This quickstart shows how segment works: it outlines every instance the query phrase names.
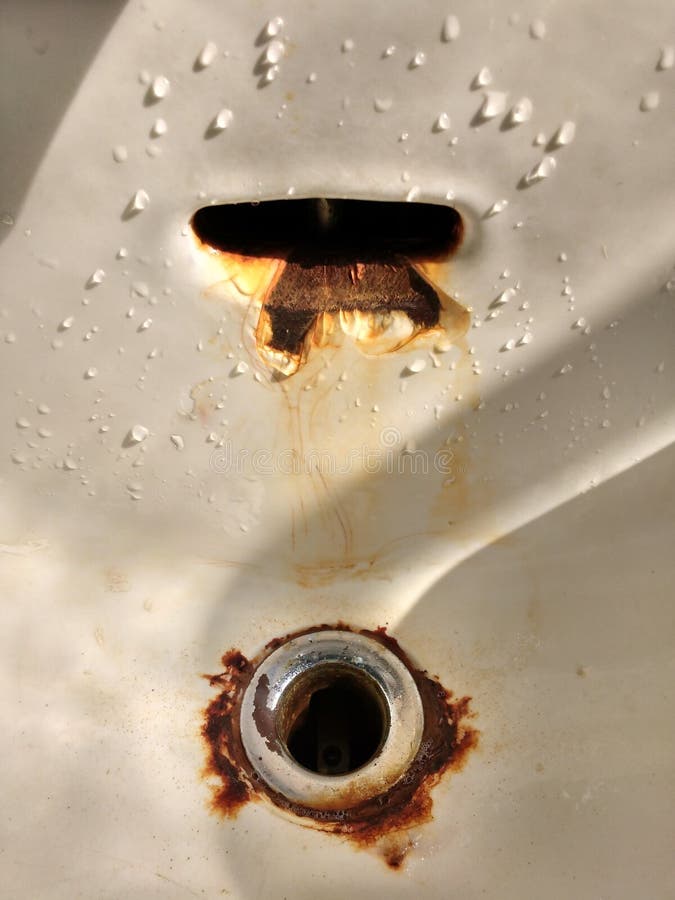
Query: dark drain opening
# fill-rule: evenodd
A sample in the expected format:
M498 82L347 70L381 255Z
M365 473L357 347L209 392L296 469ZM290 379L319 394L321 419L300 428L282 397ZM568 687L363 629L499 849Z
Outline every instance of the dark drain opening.
M355 771L367 763L378 753L385 739L388 725L383 699L376 685L366 676L343 670L315 671L300 679L287 703L287 711L281 718L287 725L287 735L281 735L291 756L304 768L325 775L341 775Z

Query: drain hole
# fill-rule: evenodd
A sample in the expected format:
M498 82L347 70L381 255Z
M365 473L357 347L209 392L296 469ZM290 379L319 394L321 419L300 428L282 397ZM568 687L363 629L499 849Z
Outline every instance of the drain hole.
M288 725L284 740L290 754L303 768L325 775L339 775L352 772L369 762L378 752L384 742L388 726L383 699L378 688L369 677L343 669L309 673L298 681L282 718Z
M410 259L431 259L448 256L458 245L462 236L462 218L454 208L434 204L400 202L310 198L294 200L279 200L206 206L198 210L191 219L194 232L203 243L226 252L256 257L285 257L292 250L299 254L305 266L333 263L375 262L390 263L393 256L404 256Z

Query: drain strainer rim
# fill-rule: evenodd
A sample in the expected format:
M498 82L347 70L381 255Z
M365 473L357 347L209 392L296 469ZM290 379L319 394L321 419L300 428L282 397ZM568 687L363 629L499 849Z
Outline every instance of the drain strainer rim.
M401 778L416 756L421 742L424 725L422 701L413 676L401 659L376 640L357 633L335 629L298 636L281 645L260 663L244 693L240 711L240 731L243 748L253 769L272 791L295 803L319 810L347 809L387 791ZM313 669L334 666L361 673L375 683L386 708L386 734L379 750L369 761L355 771L341 775L325 775L305 769L293 758L278 734L275 717L290 686Z

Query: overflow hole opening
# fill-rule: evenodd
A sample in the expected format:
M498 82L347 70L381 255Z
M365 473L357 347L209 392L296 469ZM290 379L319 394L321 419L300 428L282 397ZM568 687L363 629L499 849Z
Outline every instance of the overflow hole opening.
M304 768L323 775L342 775L351 773L365 765L377 755L386 740L389 726L384 699L377 685L369 675L341 667L328 667L321 670L309 672L294 685L290 697L286 698L279 719L281 723L280 735L291 757Z
M387 264L402 256L410 260L430 260L446 258L458 247L463 235L462 217L454 208L438 204L327 198L306 198L210 205L197 210L190 223L198 240L214 249L250 257L293 257L306 267L330 264L351 264L359 261Z

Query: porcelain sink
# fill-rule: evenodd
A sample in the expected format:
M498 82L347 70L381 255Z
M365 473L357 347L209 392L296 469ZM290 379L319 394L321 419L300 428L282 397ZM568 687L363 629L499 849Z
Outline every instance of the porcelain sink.
M675 396L674 33L669 3L490 3L284 3L157 0L100 3L9 0L0 34L3 166L0 178L0 364L2 375L0 582L2 589L2 883L10 897L367 897L674 898L675 621L673 552ZM460 771L449 772L433 791L433 819L412 830L405 865L395 872L373 853L252 802L228 819L212 812L202 729L222 655L233 647L252 657L270 640L312 626L340 622L364 629L386 628L422 667L458 696L468 696L479 741ZM463 219L463 242L444 264L419 268L445 299L445 322L395 349L376 347L368 320L341 313L327 318L290 369L263 353L255 332L274 265L227 257L197 239L191 217L208 205L311 198L452 206Z

